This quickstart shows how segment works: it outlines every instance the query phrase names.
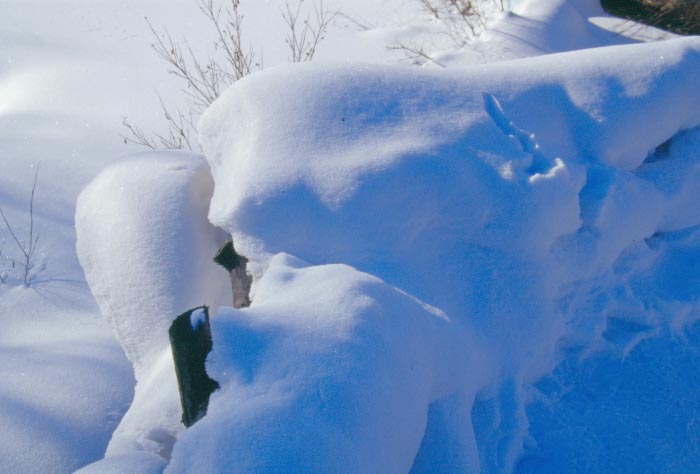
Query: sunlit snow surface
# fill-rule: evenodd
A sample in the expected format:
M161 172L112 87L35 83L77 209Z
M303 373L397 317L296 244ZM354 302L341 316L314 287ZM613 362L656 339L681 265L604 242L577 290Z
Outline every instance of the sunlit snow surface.
M147 331L151 318L139 309L145 294L173 301L185 295L213 305L227 304L223 293L208 296L197 288L204 282L226 283L225 271L215 278L169 256L167 269L146 262L176 250L188 258L217 245L217 234L201 226L205 208L183 204L213 194L207 218L233 236L238 251L249 257L255 278L250 309L222 309L211 318L215 344L207 367L222 389L213 395L207 416L183 433L162 427L176 424L175 413L150 417L145 405L172 396L160 391L135 401L108 450L128 460L129 449L160 454L167 462L166 473L211 472L288 473L639 472L688 472L698 464L697 340L700 322L700 210L700 40L686 39L656 43L598 48L451 71L422 71L380 66L310 65L273 69L240 81L211 107L200 124L200 140L213 177L213 188L194 186L197 157L153 155L106 170L78 200L79 254L92 288L128 351L164 347L162 342L145 344L128 335ZM149 215L160 237L181 219L200 227L176 245L150 236ZM135 265L144 261L137 278L111 266L110 256L134 238L143 244L127 246ZM137 184L127 198L120 193L146 166L161 177L154 192ZM100 210L110 208L129 233L106 232L99 240L89 237L108 224ZM135 365L156 378L169 364L141 359ZM122 295L114 306L104 292ZM175 317L174 308L158 317Z
M489 32L465 48L458 47L410 0L325 0L326 6L346 13L333 22L312 66L273 70L238 85L210 113L202 129L208 159L184 154L144 154L98 172L137 147L122 145L123 115L149 130L163 130L155 87L172 107L184 105L175 83L147 46L153 39L143 16L199 50L212 39L194 3L160 0L0 1L0 204L21 237L28 231L27 204L36 163L40 163L35 215L40 244L26 289L6 258L18 259L17 250L1 224L0 345L0 473L63 474L107 455L80 474L189 472L518 473L688 473L700 466L699 411L700 280L698 82L698 47L695 41L640 46L628 49L586 49L673 36L607 17L595 0L512 0L513 14L489 20ZM183 430L165 328L178 311L206 303L212 306L214 346L207 368L223 387L212 398L209 415L188 431ZM242 0L247 35L269 69L288 60L278 1ZM251 309L231 310L227 274L208 260L230 231L238 249L249 255L256 278ZM421 71L384 46L401 41L424 47L447 71L428 61ZM79 246L93 300L75 255L74 207L77 195L99 172L79 203ZM493 64L532 55L542 58ZM404 70L376 64L403 63Z

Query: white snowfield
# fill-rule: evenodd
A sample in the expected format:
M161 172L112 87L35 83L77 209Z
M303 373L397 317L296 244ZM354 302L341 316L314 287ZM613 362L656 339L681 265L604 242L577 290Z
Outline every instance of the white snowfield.
M137 464L143 473L305 473L368 474L584 472L693 472L700 457L698 345L700 328L700 38L598 48L445 71L340 64L281 67L258 73L236 83L207 112L199 126L207 166L196 155L172 154L145 155L105 170L81 195L77 210L78 253L92 290L137 372L136 398L113 437L106 458L80 473L126 472ZM222 387L212 397L207 416L186 431L181 428L166 334L169 322L185 308L211 304L214 348L207 362L208 372ZM226 272L209 262L223 238L220 229L233 236L237 250L251 260L254 282L251 308L233 310ZM115 268L113 256L120 254L125 265Z

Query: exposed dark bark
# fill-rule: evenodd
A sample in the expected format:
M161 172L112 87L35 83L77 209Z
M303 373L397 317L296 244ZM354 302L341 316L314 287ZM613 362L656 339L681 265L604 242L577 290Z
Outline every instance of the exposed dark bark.
M212 347L211 330L209 320L208 307L202 306L188 311L177 317L170 327L169 334L183 413L182 421L185 426L189 427L206 415L210 396L213 392L219 388L219 384L208 376L205 367L206 358ZM192 321L193 313L197 319Z
M250 291L252 283L252 277L247 272L247 267L248 259L236 252L232 241L228 241L217 253L213 260L223 267L230 273L233 295L233 306L237 308L249 307L251 303L250 296Z

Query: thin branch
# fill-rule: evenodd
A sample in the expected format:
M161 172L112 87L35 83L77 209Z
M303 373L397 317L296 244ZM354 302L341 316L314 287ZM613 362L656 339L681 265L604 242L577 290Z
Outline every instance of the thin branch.
M23 282L25 286L29 283L29 272L32 266L32 260L38 244L39 237L38 232L35 237L34 224L34 199L38 180L39 166L37 165L31 190L29 206L29 224L28 241L24 243L20 241L14 229L8 220L2 208L0 206L0 215L11 236L24 258L24 262L22 264L24 268L23 275ZM11 260L14 268L14 260ZM2 282L4 283L4 278Z
M505 13L510 7L510 0L416 0L429 17L442 24L445 33L457 47L462 47L468 45L469 41L477 37L487 29L487 17L495 9ZM389 51L402 51L415 65L424 65L427 61L443 68L447 67L433 58L423 47L401 42L386 46Z
M484 11L483 0L418 0L423 9L429 16L443 24L446 29L448 34L458 45L462 46L466 44L468 40L480 35L486 28L486 9ZM506 6L503 0L493 0L494 7L502 11L506 11Z
M24 247L17 237L12 227L8 221L1 207L0 208L0 215L2 218L11 236L18 247L23 253L25 252Z
M153 149L161 148L199 150L196 140L196 122L202 114L221 94L226 88L262 66L262 57L259 61L251 46L245 46L243 31L243 16L239 9L241 0L227 0L222 5L213 0L193 0L210 25L214 35L208 54L200 54L193 49L187 39L178 43L167 30L159 32L147 17L146 22L154 38L152 48L160 59L166 63L169 73L182 82L181 92L186 100L185 113L178 109L169 109L159 95L159 102L168 130L162 134L147 133L124 117L122 124L127 131L121 137L125 143L133 143ZM309 61L313 58L330 23L338 13L325 10L322 0L314 4L314 13L302 18L301 0L295 10L286 2L282 15L290 28L286 41L291 49L293 62Z
M290 49L291 56L290 58L291 62L300 62L312 60L320 43L323 39L329 25L339 13L337 12L331 12L325 9L322 0L314 4L314 12L313 19L309 14L300 21L302 1L298 2L294 11L287 0L282 11L282 16L288 28L288 33L285 41Z
M139 127L130 123L127 117L123 117L122 125L129 131L130 136L124 135L120 135L122 138L125 144L130 143L139 145L144 146L151 149L156 149L157 147L153 140L149 139L145 132Z
M361 21L344 13L339 11L340 12L335 12L337 16L346 20L350 22L356 26L362 31L369 31L375 28L373 25L361 22Z
M3 274L1 270L0 271L0 284L4 284L6 280L5 281L5 276L3 276ZM4 241L1 247L0 245L0 257L2 257L2 255L4 248Z
M422 65L419 59L422 59L443 68L447 67L433 58L421 47L410 45L403 43L395 43L387 46L387 50L392 51L403 51L409 59L415 64Z
M122 123L128 132L121 136L125 143L132 143L155 149L164 147L170 149L198 149L198 145L193 138L196 134L196 120L221 94L224 89L236 81L249 74L257 63L252 48L243 50L242 27L243 17L239 11L240 0L231 0L224 16L222 7L216 7L213 0L194 0L199 9L210 22L216 34L211 50L208 55L198 55L186 39L179 45L167 30L160 34L147 17L145 19L154 38L153 49L159 58L168 65L168 72L182 81L184 85L181 91L187 101L187 112L183 112L179 109L172 111L166 106L162 98L158 96L161 108L168 130L163 134L154 133L148 134L125 118Z

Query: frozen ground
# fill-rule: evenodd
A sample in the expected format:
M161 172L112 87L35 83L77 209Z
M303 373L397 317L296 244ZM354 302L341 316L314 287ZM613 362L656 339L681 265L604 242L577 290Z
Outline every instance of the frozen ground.
M609 20L594 1L521 1L479 41L465 48L434 38L441 25L426 20L412 1L328 2L356 20L337 19L312 66L273 68L287 60L277 2L242 2L252 42L263 49L266 71L237 84L208 112L200 131L206 159L188 154L148 154L120 159L138 149L119 142L123 114L147 128L160 124L155 86L169 102L178 103L177 89L147 46L152 39L142 16L190 38L195 49L207 41L195 7L188 2L98 2L20 0L0 2L0 205L21 237L28 231L27 206L35 166L40 166L34 218L41 242L27 288L5 257L19 257L5 227L0 225L1 272L0 397L0 473L67 473L108 455L81 473L285 472L420 473L692 472L700 459L698 348L700 271L698 192L700 176L700 47L696 39L592 49L667 38L661 33ZM207 367L223 388L212 398L209 415L186 433L180 423L165 329L177 312L205 302L213 307L214 350ZM206 261L229 232L250 259L256 279L251 309L231 310L225 273ZM447 72L432 63L415 70L386 44L421 40ZM79 252L85 275L75 255L74 217L78 201Z

